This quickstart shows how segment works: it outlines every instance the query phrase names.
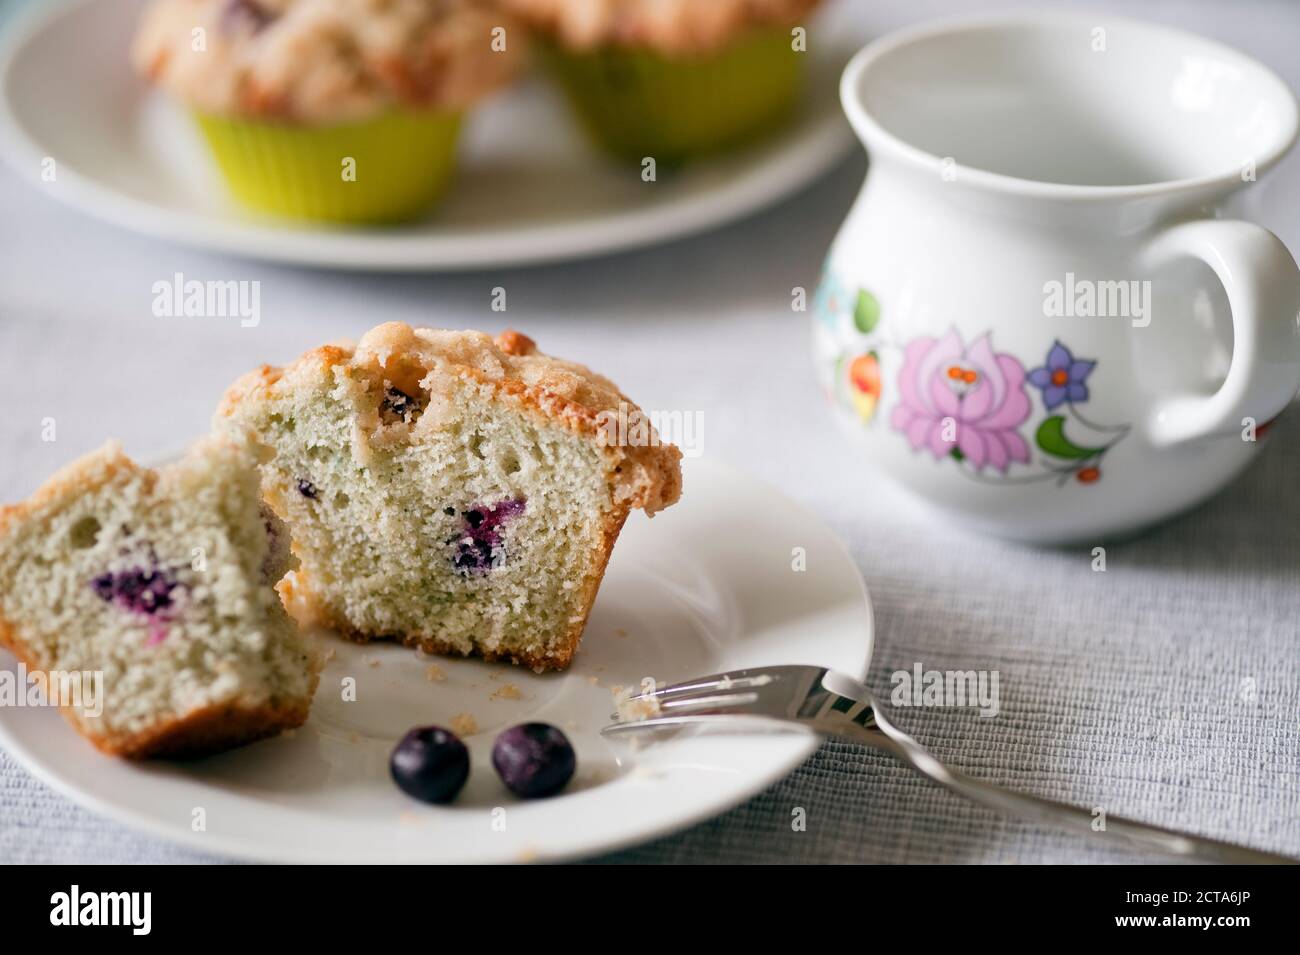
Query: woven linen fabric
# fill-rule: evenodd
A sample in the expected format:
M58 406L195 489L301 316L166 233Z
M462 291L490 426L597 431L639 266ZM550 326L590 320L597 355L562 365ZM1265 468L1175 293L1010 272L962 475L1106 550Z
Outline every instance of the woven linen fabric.
M1129 541L1106 542L1106 570L1095 571L1091 546L1043 550L974 537L944 525L874 475L862 453L835 429L811 374L808 316L791 312L791 289L815 284L823 254L861 181L864 164L855 158L818 185L776 209L705 236L635 254L551 268L430 277L319 273L215 257L138 238L80 217L5 173L0 174L0 491L3 502L26 496L54 468L116 435L138 457L173 448L204 429L223 387L257 362L289 360L306 348L390 319L455 327L520 327L550 352L582 360L608 374L646 407L699 410L705 454L749 470L815 511L848 543L874 597L878 639L868 680L883 703L895 670L997 670L1001 711L988 719L969 708L892 708L891 717L944 760L979 779L1086 806L1300 857L1300 419L1296 413L1280 421L1253 468L1212 502ZM996 815L945 792L880 752L830 741L793 774L744 805L695 828L596 862L1131 862L1155 858ZM195 862L216 860L106 821L53 792L0 751L0 862ZM1286 45L1300 12L1283 4L1152 4L1148 13L1242 46L1300 84L1300 66ZM257 328L240 328L237 320L156 318L150 313L151 283L175 274L262 282L263 318ZM1293 154L1258 193L1259 218L1300 250L1300 164ZM871 5L885 26L946 10L942 2ZM509 289L508 315L490 311L491 289ZM40 440L45 417L58 421L58 441Z

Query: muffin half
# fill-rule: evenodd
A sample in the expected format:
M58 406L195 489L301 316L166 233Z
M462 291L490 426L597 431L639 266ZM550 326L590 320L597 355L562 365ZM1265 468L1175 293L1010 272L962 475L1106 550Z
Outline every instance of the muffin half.
M300 568L281 585L291 611L305 621L323 623L361 640L393 638L428 651L507 660L540 670L564 668L574 655L617 536L632 508L652 514L674 502L681 492L680 451L661 442L640 411L607 380L580 366L545 356L525 336L508 332L494 340L483 333L417 329L391 322L369 331L355 347L334 345L316 349L284 369L264 367L233 384L217 415L215 429L258 448L265 501L290 525ZM627 419L641 423L632 429L616 426Z

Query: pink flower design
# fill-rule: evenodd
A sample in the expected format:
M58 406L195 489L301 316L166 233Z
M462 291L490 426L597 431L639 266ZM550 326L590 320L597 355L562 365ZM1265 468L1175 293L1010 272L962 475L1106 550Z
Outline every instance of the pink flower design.
M967 348L954 328L941 338L919 338L907 344L899 380L900 402L892 411L891 426L905 435L915 450L929 449L937 459L952 455L966 460L977 472L989 466L1005 474L1011 461L1029 463L1029 446L1016 429L1029 417L1031 402L1025 390L1025 368L1015 357L993 352L988 332Z

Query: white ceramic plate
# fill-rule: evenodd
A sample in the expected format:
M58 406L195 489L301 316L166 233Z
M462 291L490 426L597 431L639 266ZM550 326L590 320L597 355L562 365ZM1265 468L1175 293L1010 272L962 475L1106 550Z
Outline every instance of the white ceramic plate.
M563 105L546 85L534 80L491 101L475 115L467 131L458 184L428 220L402 229L329 229L286 226L248 216L231 203L188 117L161 95L152 94L128 67L127 52L141 0L80 0L51 10L34 2L35 13L11 27L0 61L0 150L19 174L52 196L111 223L152 236L226 253L302 265L385 270L441 270L529 264L601 254L664 241L716 226L777 201L808 184L844 155L853 140L839 109L836 88L841 66L858 42L840 7L832 9L811 32L812 82L796 123L778 136L754 148L661 175L657 183L642 182L639 165L618 166L597 156L583 141ZM45 157L56 159L55 181L40 179Z
M784 777L812 753L816 740L802 733L676 736L639 746L598 736L612 709L611 685L637 685L644 676L670 681L741 667L789 663L819 664L862 677L870 659L874 631L870 603L855 564L835 538L812 516L768 487L716 463L689 460L682 502L650 520L634 514L620 538L576 660L568 672L541 676L506 665L437 658L448 679L435 684L426 678L430 660L388 643L359 646L325 634L336 654L325 670L309 722L295 733L198 762L133 764L97 754L53 709L0 707L0 743L39 778L93 811L207 852L271 861L322 862L490 862L562 859L621 847L672 832L722 812ZM465 790L451 807L429 807L403 795L388 778L390 749L407 729L420 724L447 724L459 713L473 714L481 731L468 739L473 769ZM527 803L511 797L491 769L490 750L497 731L528 719L549 722L566 730L578 754L579 772L563 794ZM346 675L357 680L357 700L344 703L339 686ZM793 548L804 548L807 571L792 570ZM0 650L0 664L13 669L14 659ZM191 827L202 808L206 831Z

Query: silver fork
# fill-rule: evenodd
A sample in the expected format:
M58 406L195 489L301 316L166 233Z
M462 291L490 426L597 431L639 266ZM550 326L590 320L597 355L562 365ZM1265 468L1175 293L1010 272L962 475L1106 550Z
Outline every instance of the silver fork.
M1105 814L1103 828L1096 828L1099 819L1085 809L997 787L947 767L908 735L889 722L877 708L867 688L857 680L826 668L798 665L741 670L689 680L631 698L652 707L657 703L658 715L639 720L616 722L602 730L603 735L618 736L692 725L735 729L754 728L763 720L807 727L822 735L846 737L890 753L931 780L982 805L1004 813L1191 859L1236 864L1295 864L1298 860Z

